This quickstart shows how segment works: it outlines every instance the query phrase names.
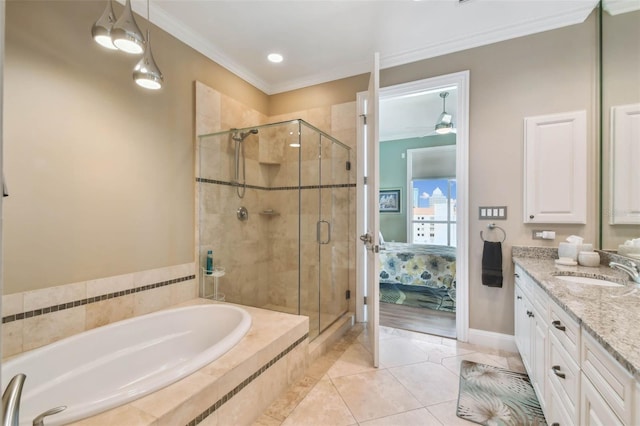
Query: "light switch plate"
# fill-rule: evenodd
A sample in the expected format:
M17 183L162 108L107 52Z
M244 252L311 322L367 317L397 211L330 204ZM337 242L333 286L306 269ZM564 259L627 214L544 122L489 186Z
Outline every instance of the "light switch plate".
M480 220L507 220L507 206L480 206L479 209L479 216L478 216Z

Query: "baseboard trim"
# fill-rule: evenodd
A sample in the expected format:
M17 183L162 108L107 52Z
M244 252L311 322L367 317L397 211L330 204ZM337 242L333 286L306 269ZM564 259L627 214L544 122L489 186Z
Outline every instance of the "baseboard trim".
M518 352L515 342L514 336L505 334L469 328L468 333L468 342L472 344L513 352Z

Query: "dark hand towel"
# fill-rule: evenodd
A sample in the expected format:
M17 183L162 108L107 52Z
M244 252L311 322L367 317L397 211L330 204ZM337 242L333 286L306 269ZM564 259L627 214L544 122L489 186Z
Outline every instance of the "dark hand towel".
M482 284L492 287L502 287L503 278L502 273L502 249L501 242L484 241L484 245L482 261Z

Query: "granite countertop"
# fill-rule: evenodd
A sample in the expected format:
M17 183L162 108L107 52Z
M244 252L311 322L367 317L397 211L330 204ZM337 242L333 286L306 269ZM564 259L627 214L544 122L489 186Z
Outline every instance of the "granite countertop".
M513 261L524 269L545 292L589 333L625 368L640 382L640 290L633 291L635 287L626 274L603 265L598 267L564 266L556 265L553 259L546 259L523 257L513 257ZM602 278L626 284L620 287L606 287L573 283L556 279L556 275L569 275Z

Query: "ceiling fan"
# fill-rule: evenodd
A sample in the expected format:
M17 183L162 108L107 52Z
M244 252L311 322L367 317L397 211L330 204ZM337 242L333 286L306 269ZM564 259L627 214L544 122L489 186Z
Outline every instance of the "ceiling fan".
M413 127L406 127L405 130L412 131L420 131L424 132L421 137L437 135L442 135L452 133L458 133L453 122L453 116L446 111L446 98L451 94L447 91L439 92L439 95L443 102L442 110L435 124L425 125Z

